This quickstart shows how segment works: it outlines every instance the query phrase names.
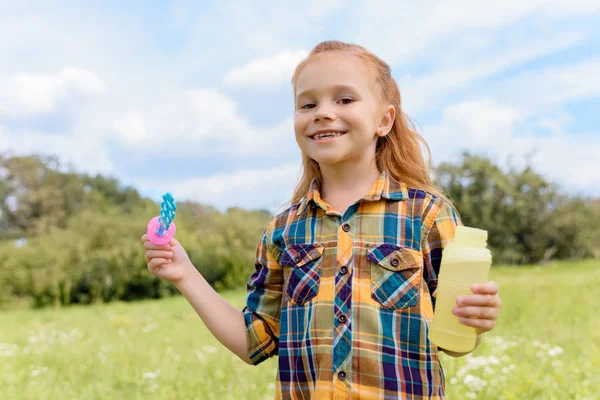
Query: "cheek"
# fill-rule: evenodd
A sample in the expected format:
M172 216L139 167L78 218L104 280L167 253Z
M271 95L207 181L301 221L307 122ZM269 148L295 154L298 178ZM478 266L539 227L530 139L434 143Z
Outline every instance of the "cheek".
M303 134L306 129L308 123L308 119L305 115L297 114L297 112L294 116L294 130L297 137Z

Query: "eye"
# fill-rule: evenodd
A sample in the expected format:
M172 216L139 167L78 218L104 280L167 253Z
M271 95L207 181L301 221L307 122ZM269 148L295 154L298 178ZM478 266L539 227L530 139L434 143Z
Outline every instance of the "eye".
M302 109L310 109L315 107L315 104L309 103L307 103L303 105L299 108Z
M338 101L339 102L342 104L349 104L355 101L354 100L354 99L346 97L347 98L343 98Z

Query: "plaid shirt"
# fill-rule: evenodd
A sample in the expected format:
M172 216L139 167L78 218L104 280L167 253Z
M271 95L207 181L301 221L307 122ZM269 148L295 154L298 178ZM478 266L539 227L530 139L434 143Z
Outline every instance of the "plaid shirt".
M443 246L451 238L460 220L454 209L441 199L427 192L393 182L384 171L364 198L350 206L342 215L321 199L316 181L312 182L308 195L271 220L258 247L255 270L248 282L247 304L244 310L250 359L255 365L274 355L279 355L276 398L289 399L444 399L444 378L437 347L427 339L429 324L434 314L431 294L436 287Z

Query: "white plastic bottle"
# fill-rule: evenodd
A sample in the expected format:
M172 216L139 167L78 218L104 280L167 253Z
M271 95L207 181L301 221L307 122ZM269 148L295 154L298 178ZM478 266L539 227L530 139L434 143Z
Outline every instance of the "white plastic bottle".
M488 279L488 274L492 259L490 251L486 248L487 240L487 231L470 227L458 226L456 230L454 240L446 245L443 251L438 280L434 318L430 326L428 337L435 345L447 350L457 352L470 352L475 346L477 334L475 328L460 324L458 317L453 314L452 310L456 305L457 296L472 294L471 286L476 283L485 283Z

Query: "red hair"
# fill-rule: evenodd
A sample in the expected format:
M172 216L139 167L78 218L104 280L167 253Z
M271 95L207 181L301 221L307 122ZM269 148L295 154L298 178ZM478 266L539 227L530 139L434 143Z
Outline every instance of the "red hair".
M360 45L346 43L338 41L325 41L318 44L302 62L297 66L292 79L294 98L296 94L296 85L299 74L315 55L327 52L349 52L363 60L374 73L376 82L380 92L380 97L383 105L392 104L397 112L393 125L389 133L383 137L379 137L376 146L376 161L379 171L385 170L392 180L405 183L408 187L419 188L447 200L440 190L432 182L430 176L430 150L424 139L416 130L411 120L401 109L401 98L398 86L391 74L391 69L389 65ZM303 173L294 191L291 203L295 204L308 192L311 181L316 178L320 185L322 180L319 166L317 162L303 154Z

